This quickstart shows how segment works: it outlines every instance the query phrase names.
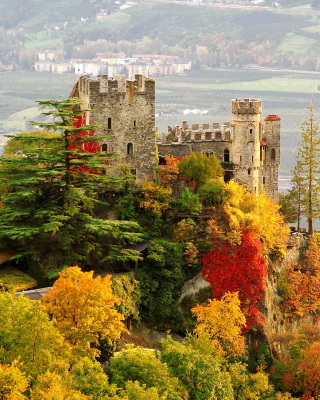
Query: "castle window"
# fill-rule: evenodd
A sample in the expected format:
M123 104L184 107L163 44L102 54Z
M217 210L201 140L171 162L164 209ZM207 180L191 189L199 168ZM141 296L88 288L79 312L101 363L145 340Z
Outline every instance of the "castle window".
M136 169L130 169L130 173L135 176L136 176L137 172Z
M253 128L249 128L249 135L252 136L253 134Z
M133 145L132 143L128 143L127 146L127 155L133 155Z
M276 158L276 156L275 149L272 149L271 152L271 160L275 160Z
M248 170L248 175L250 175L251 174L251 170L249 168Z
M112 128L112 121L110 116L107 121L107 129L111 130Z
M205 140L212 140L212 133L210 132L206 132L205 135Z
M265 185L266 180L264 176L263 179L263 185Z
M222 138L222 133L219 131L215 133L215 139L217 140L221 140Z
M108 152L108 144L104 143L102 145L102 151L104 152Z
M137 121L135 119L133 122L133 126L136 127L137 125Z
M225 162L229 163L230 159L230 151L227 149L225 149L224 152L224 162Z
M253 156L251 156L251 162L253 162Z
M242 156L240 154L240 164L242 161Z

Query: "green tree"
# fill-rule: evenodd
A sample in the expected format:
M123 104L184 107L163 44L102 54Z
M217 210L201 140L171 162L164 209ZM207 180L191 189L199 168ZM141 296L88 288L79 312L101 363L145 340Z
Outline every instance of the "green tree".
M54 101L39 101L40 107L44 110L43 115L50 121L35 123L42 129L54 131L54 135L22 134L12 137L10 145L23 143L20 156L14 155L0 158L1 180L7 185L8 191L2 202L3 206L0 211L0 242L15 249L30 262L40 263L70 265L80 262L91 264L105 260L137 259L138 253L131 250L121 250L124 244L133 243L139 240L138 226L135 222L108 220L95 217L95 207L104 205L98 198L98 191L107 189L117 180L104 173L107 167L108 155L92 151L98 149L96 141L102 138L92 137L93 125L84 126L83 113L80 109L81 101L76 98Z
M297 152L296 160L297 164L296 171L294 174L294 181L299 187L302 211L306 218L308 223L308 230L309 234L313 234L314 228L314 220L320 217L320 187L319 183L320 173L320 147L319 126L315 123L313 107L311 106L308 108L309 112L309 116L308 120L304 121L301 126L301 142Z
M156 388L161 396L162 395L166 394L168 400L182 400L181 394L182 390L177 378L173 377L170 373L166 364L162 363L153 350L145 350L141 348L133 348L129 345L115 356L110 359L109 374L110 372L110 381L125 389L127 381L138 381L140 385L146 385L147 388Z
M43 373L48 370L57 371L66 371L70 356L70 350L64 339L55 326L53 322L49 320L49 317L44 307L37 301L32 301L22 295L18 296L8 293L0 293L0 364L10 364L19 356L21 363L20 368L22 372L25 372L34 379L39 374Z
M219 356L212 346L210 339L204 335L189 335L180 342L174 341L171 337L162 342L161 360L167 364L172 375L178 378L188 392L190 399L197 400L222 399L227 400L233 400L233 390L229 374L224 369L224 362L223 358Z
M180 174L186 175L188 180L196 182L199 187L211 179L220 178L223 174L223 169L221 166L219 161L215 155L211 155L208 157L202 153L197 153L191 152L190 155L185 156L181 161L178 166Z

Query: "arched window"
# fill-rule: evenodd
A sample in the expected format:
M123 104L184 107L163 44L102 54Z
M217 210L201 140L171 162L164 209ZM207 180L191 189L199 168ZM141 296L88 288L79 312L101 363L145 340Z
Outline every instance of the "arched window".
M224 152L224 162L225 162L229 163L230 159L230 153L229 149L225 149Z
M251 174L251 170L249 168L248 170L248 175L250 175Z
M137 125L137 121L135 119L133 122L133 126L136 127Z
M133 155L133 145L132 143L128 143L127 146L127 155Z
M276 159L276 155L274 147L271 151L271 160L275 160Z
M102 151L104 152L108 152L108 144L104 143L102 145Z
M110 116L107 121L107 129L111 130L112 128L112 121Z

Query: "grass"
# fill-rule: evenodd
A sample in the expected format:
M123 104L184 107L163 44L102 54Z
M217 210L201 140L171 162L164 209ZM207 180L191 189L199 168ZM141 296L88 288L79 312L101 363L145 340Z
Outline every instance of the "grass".
M277 48L277 52L280 53L290 53L290 52L302 54L309 54L312 49L318 42L317 40L310 38L298 35L294 33L290 32L286 36L279 46Z
M0 270L0 282L4 285L8 287L10 291L16 292L17 291L26 290L31 288L37 286L37 281L28 275L13 267L7 267Z

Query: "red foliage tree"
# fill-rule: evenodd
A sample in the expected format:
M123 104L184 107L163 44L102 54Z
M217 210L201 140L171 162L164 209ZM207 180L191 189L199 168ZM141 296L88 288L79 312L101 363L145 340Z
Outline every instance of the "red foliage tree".
M241 307L247 319L247 329L256 325L261 325L263 320L262 315L258 308L258 302L264 297L267 272L267 268L266 261L262 254L262 244L252 231L242 232L240 245L233 245L226 241L213 249L202 257L202 273L207 281L209 282L217 299L221 299L226 292L238 292L241 303Z

